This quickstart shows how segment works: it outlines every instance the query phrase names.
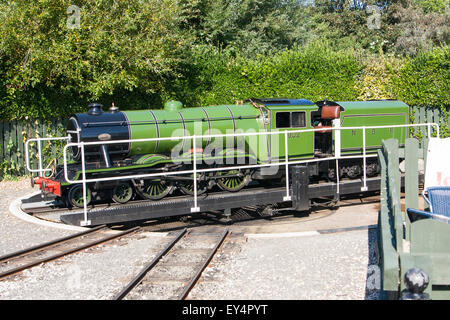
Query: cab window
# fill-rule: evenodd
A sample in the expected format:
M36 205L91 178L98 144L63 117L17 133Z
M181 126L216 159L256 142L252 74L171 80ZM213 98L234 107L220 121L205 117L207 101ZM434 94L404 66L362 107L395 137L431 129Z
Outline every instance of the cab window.
M306 127L306 113L304 112L292 112L292 127L296 128L301 127Z
M277 112L276 115L276 128L295 128L306 127L306 113L302 111L303 112Z
M280 112L276 113L276 128L289 128L290 126L290 112Z

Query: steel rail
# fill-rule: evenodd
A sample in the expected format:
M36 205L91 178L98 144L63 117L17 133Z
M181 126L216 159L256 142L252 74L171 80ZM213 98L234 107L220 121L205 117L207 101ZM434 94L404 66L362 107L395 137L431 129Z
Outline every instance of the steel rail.
M185 228L177 235L175 239L174 239L148 264L129 282L127 286L126 286L115 296L114 296L113 300L120 300L124 298L130 291L138 285L149 271L160 261L162 257L166 255L179 240L187 233L187 229Z
M217 252L220 246L221 246L225 239L229 234L230 233L228 229L222 233L220 238L218 242L215 246L210 252L207 258L204 262L203 264L185 287L180 295L179 294L178 300L184 300L188 295L197 282L206 267L208 266L216 252Z
M36 251L53 246L53 245L62 243L64 242L75 238L84 236L84 235L98 231L106 227L105 225L101 225L86 231L85 231L68 236L60 238L47 242L34 246L21 250L14 252L1 256L0 257L0 263L10 259L25 255L25 254L29 254Z
M80 246L75 248L70 249L53 255L48 257L43 258L15 268L13 268L4 272L0 273L0 279L2 279L22 271L29 268L33 267L42 263L48 262L73 253L92 247L101 243L103 243L125 235L133 232L139 229L141 227L136 227L131 229L130 229L117 234L112 235Z

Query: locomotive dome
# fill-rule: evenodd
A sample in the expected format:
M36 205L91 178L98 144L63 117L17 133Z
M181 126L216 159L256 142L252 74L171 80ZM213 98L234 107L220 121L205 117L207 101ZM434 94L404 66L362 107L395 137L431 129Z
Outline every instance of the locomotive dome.
M164 104L164 110L171 112L179 111L183 108L183 104L179 101L176 101L172 100L167 102Z

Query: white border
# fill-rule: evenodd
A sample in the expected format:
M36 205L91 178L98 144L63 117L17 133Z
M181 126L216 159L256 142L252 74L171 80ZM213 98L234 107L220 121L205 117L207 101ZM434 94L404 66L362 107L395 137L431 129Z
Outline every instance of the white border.
M16 199L10 204L9 209L10 213L16 217L24 221L36 224L47 227L55 228L59 229L75 231L85 231L91 229L89 228L82 227L67 225L67 224L52 222L40 219L32 216L28 214L21 210L21 200L41 193L39 191L31 193Z
M245 236L249 239L256 239L277 238L298 237L310 236L314 236L321 235L318 231L306 231L304 232L296 232L276 233L269 233L257 234L259 233L253 234L245 234Z
M78 231L86 231L92 229L87 227L82 227L69 225L62 222L60 223L48 221L32 216L22 211L21 206L21 200L28 198L41 193L41 191L37 191L13 200L9 207L9 212L17 218L27 222L37 224L42 226L47 227L65 230ZM147 237L164 237L168 235L168 232L153 232L144 230L143 234ZM107 232L121 232L118 230L110 230Z

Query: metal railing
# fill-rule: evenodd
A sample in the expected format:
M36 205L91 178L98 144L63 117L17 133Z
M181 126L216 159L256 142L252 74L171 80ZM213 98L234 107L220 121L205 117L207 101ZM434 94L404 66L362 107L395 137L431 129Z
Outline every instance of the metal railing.
M428 127L429 134L431 135L431 127L435 126L438 137L439 135L439 125L435 123L411 124L400 125L378 126L341 127L337 120L332 128L305 129L268 132L257 132L182 136L158 138L134 139L107 141L67 143L63 148L64 166L64 174L65 178L68 183L77 184L81 183L83 186L83 203L84 221L80 222L82 226L90 225L88 217L86 197L87 193L86 183L95 182L155 177L175 175L192 174L194 187L194 207L191 208L191 212L200 212L198 205L198 197L197 174L202 173L229 170L285 166L286 179L286 194L283 198L283 201L291 201L289 185L289 165L334 160L336 161L337 192L339 195L339 160L363 158L363 185L360 191L367 191L367 183L366 160L369 157L376 157L377 154L367 154L366 147L366 130L370 129L393 128L403 128L424 126ZM118 144L142 142L171 141L177 140L192 140L193 150L193 168L189 170L159 173L139 174L124 175L109 177L90 179L86 179L86 169L85 150L86 146ZM280 135L284 134L285 158L282 162L279 157L277 162L254 164L240 165L228 167L214 168L207 168L201 169L197 168L197 144L196 140L201 139L246 137L255 136L266 136ZM289 134L300 134L304 133L325 131L326 130L336 130L335 137L332 141L334 149L334 156L322 158L294 160L289 160L289 149L288 138ZM340 137L341 130L363 130L362 140L362 155L341 156ZM68 178L67 161L67 149L70 147L77 147L81 149L81 180L72 180ZM31 172L43 172L48 170L42 168L41 152L39 147L39 170L30 170L28 160L28 150L29 142L36 141L40 144L41 141L48 140L48 141L69 139L69 137L61 137L59 138L40 138L28 140L26 145L27 165L27 169Z
M67 137L59 137L39 138L35 138L27 140L25 144L25 151L26 167L29 172L38 172L40 176L41 176L43 172L52 171L52 169L44 168L46 169L43 168L42 163L42 147L41 142L44 141L70 140L69 139L68 135ZM38 146L38 152L39 168L37 169L33 169L30 167L29 146L31 142L37 142Z

